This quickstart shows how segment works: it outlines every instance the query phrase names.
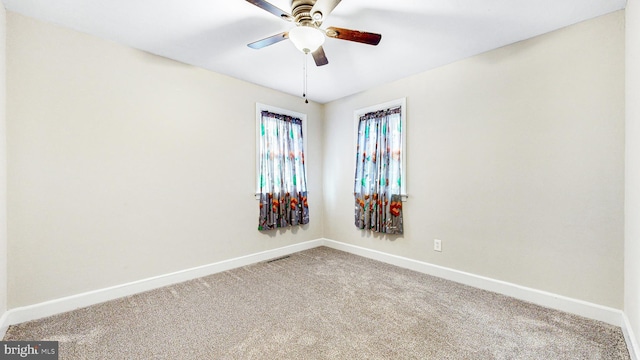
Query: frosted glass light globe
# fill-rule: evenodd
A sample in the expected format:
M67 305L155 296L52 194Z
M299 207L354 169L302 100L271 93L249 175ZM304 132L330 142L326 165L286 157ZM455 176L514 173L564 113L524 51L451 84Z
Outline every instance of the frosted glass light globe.
M290 30L288 34L288 37L299 50L306 54L311 53L318 49L325 42L325 37L322 31L314 27L301 25L303 26L298 26Z

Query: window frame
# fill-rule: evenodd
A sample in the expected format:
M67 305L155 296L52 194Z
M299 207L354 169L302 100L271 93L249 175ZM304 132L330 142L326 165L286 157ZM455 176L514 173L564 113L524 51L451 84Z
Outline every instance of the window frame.
M256 102L255 137L255 171L254 175L255 183L255 191L254 196L257 201L260 197L260 181L259 177L260 171L260 144L261 132L260 127L262 112L266 111L278 114L299 118L302 123L302 131L305 160L303 165L304 167L305 175L309 180L307 174L308 169L307 165L308 155L307 124L307 114L301 113L291 110L281 108ZM308 181L307 183L307 192L308 190Z
M401 127L402 131L401 135L402 143L401 158L402 168L401 177L402 175L401 189L400 189L402 201L406 201L408 197L407 188L407 175L406 177L407 168L406 164L407 160L407 147L406 136L407 132L406 121L407 116L406 107L406 97L405 97L355 110L354 113L353 132L354 136L353 141L353 174L355 174L357 166L356 161L357 154L358 132L360 117L368 113L400 107L401 111Z

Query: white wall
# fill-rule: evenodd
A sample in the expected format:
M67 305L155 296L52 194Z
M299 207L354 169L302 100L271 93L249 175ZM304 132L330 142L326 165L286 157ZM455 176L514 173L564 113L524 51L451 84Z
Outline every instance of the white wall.
M322 237L322 107L318 104L305 104L301 99L204 70L165 59L80 33L8 13L7 51L8 117L9 309L180 270ZM255 101L308 114L308 167L311 223L306 227L267 233L257 231L258 204L253 195L255 191Z
M625 214L625 303L624 310L631 324L636 337L636 342L640 345L640 192L638 185L640 181L640 47L640 0L628 0L626 8L626 134Z
M0 3L0 318L7 308L7 231L6 192L7 185L6 162L6 25L6 12L4 6Z
M619 309L623 308L624 112L624 12L620 11L414 76L330 103L325 108L325 150L324 154L325 238L349 243L599 304ZM353 224L353 156L344 156L353 153L353 110L399 98L407 97L408 201L404 204L405 234L399 237L385 237L358 230ZM432 251L434 238L442 239L443 253Z

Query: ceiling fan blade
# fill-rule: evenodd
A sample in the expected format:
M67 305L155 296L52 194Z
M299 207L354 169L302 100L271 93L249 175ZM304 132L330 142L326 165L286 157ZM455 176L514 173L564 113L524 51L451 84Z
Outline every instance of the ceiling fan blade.
M381 40L382 35L378 34L347 29L334 27L328 27L325 32L328 37L344 40L357 42L372 45L378 45Z
M292 21L293 17L288 13L282 10L268 2L263 0L245 0L248 2L281 18L287 21Z
M321 22L326 18L341 1L342 0L317 0L310 12L311 16L314 21Z
M322 66L328 64L328 60L322 47L319 47L317 50L312 53L312 55L317 66Z
M288 38L288 32L284 32L279 34L278 34L259 40L249 44L247 46L254 49L260 49L270 45L272 45Z

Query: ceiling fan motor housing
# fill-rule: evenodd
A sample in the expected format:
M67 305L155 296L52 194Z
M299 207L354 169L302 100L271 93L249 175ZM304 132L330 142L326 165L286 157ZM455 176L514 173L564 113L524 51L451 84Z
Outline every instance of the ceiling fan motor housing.
M292 14L296 23L300 25L315 26L320 24L314 24L315 21L312 16L311 11L316 0L292 0L291 6L292 8Z

